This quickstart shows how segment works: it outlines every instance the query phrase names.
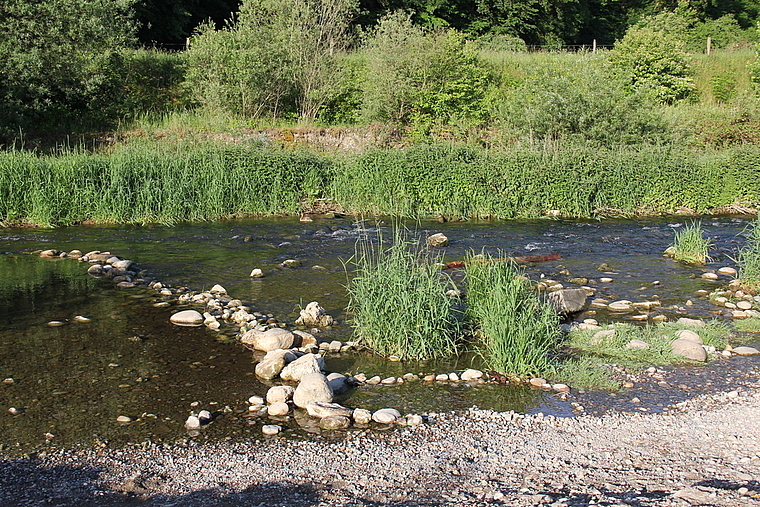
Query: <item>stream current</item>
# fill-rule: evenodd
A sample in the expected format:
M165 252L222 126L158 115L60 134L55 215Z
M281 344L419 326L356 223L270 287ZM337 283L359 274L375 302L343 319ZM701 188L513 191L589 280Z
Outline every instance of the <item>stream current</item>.
M303 306L317 300L340 324L324 332L321 339L351 340L351 327L345 314L347 274L359 235L392 237L389 225L370 220L359 222L349 217L302 223L296 219L276 217L165 226L81 226L52 229L0 229L0 381L0 440L3 452L24 453L55 446L121 445L149 440L175 442L189 438L183 424L191 410L228 411L192 439L199 441L259 437L262 421L248 416L246 400L252 395L264 395L269 386L256 380L252 354L229 337L201 328L178 327L169 323L170 314L186 306L153 307L160 299L155 291L144 288L121 288L86 274L86 265L70 259L44 259L24 253L43 249L108 251L134 261L152 277L167 285L203 292L218 283L233 297L242 300L255 311L272 314L281 322L292 324ZM589 278L601 298L640 300L659 298L668 316L713 317L716 307L694 294L701 289L711 291L730 281L725 276L715 282L701 278L702 272L730 264L745 241L746 218L706 217L701 224L714 245L710 251L713 262L704 267L686 267L662 256L677 229L693 220L671 217L667 219L586 221L554 220L515 221L419 222L407 224L413 236L421 238L440 231L450 238L450 246L441 250L444 262L460 260L470 251L513 256L560 254L562 259L523 266L529 278L536 280L543 276L566 282L573 277ZM339 401L349 406L373 409L392 407L404 413L440 412L471 407L571 416L571 405L553 394L516 386L408 383L394 386L362 386ZM480 365L472 354L428 363L389 362L366 353L347 353L327 358L327 370L350 374L401 376L405 373L444 373ZM295 270L277 267L285 259L299 259L303 265ZM592 316L603 324L621 318L600 312ZM261 268L267 275L257 280L249 277L252 268ZM129 425L116 423L118 415L134 419ZM293 434L300 433L296 421L286 421ZM595 283L601 276L614 279L609 283ZM47 326L53 320L65 322L62 327ZM77 315L87 317L90 322L77 322Z

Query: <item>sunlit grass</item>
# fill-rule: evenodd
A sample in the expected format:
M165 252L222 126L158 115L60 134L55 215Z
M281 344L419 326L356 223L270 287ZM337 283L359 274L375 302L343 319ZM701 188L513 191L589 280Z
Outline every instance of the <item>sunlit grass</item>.
M709 239L704 237L704 232L700 222L693 222L680 229L675 230L674 240L673 245L667 250L674 260L688 264L701 265L705 264L709 259L708 253L709 249L712 245Z

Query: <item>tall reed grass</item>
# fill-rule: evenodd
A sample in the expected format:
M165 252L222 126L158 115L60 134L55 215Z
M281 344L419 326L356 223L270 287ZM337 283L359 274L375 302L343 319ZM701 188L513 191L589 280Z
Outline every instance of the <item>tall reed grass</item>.
M702 213L738 202L760 202L760 146L742 146L704 154L673 147L639 146L607 150L584 144L533 146L516 145L509 149L489 149L450 144L422 145L399 150L374 150L340 158L297 150L288 150L256 144L231 146L212 142L178 142L141 141L119 146L106 153L69 152L56 156L40 156L21 151L0 152L0 223L27 222L46 226L63 225L92 220L102 222L164 222L216 219L231 215L297 212L302 201L317 197L328 198L348 212L385 214L410 217L431 216L517 218L542 216L549 210L558 210L563 216L582 217L667 213L683 206Z
M549 353L557 344L560 330L556 311L548 304L540 300L532 290L528 281L514 263L496 259L490 256L471 256L466 260L467 304L466 313L469 321L474 324L478 337L479 352L488 368L501 372L520 376L529 375L539 375L546 372L550 365Z
M738 278L744 287L756 292L760 290L760 218L758 218L747 227L747 241L744 247L739 250L737 261L739 268Z
M352 261L357 267L356 273L348 286L350 301L348 309L353 315L353 326L360 339L376 352L384 357L395 356L401 359L428 359L447 356L455 351L460 322L450 297L445 294L446 289L454 287L452 283L441 271L439 263L425 255L425 250L409 241L402 229L396 229L391 246L384 246L381 236L376 244L366 237L358 242L356 254Z
M699 220L686 225L681 229L676 229L674 233L674 240L672 245L666 251L674 260L688 264L703 265L710 259L708 254L711 243L709 239L704 237L704 231Z

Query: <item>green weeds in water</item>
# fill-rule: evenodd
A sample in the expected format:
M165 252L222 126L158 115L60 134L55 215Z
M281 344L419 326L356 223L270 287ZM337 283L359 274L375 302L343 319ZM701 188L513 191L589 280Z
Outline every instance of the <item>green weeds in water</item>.
M701 222L692 222L681 229L675 230L674 243L667 251L677 261L689 264L699 265L703 265L709 260L708 251L711 246L709 238L704 238L704 232L701 226Z
M425 255L425 250L409 241L401 230L395 230L391 246L384 246L379 235L376 245L367 237L359 241L356 254L352 261L357 267L356 276L349 282L348 291L350 297L349 312L353 313L354 326L356 334L375 351L384 357L395 356L401 359L414 359L419 360L443 357L454 353L460 322L450 297L445 294L446 290L453 287L453 283L441 273L440 265Z
M518 375L537 375L546 371L549 365L549 352L557 343L559 335L558 318L555 310L543 301L531 290L529 282L513 263L500 261L489 256L471 256L466 260L467 304L466 316L476 329L479 350L488 368L502 372Z
M755 292L760 291L760 219L757 219L747 227L747 241L745 245L739 252L737 262L739 270L738 278L742 285Z
M614 333L601 333L597 330L575 330L571 332L568 344L569 349L579 352L589 357L631 368L643 368L651 366L673 364L684 361L683 357L672 355L671 350L671 342L676 339L676 332L683 329L694 331L702 338L704 344L721 349L726 346L726 338L730 333L727 326L717 321L709 321L704 327L686 326L675 323L662 323L652 326L642 327L621 323L610 326L602 331L614 331ZM649 349L626 348L627 344L636 338L649 344Z
M745 333L760 333L760 317L752 317L747 319L735 320L734 325L737 331Z
M610 372L598 358L586 357L576 358L567 359L552 372L552 378L569 385L576 389L598 389L615 391L620 389L621 383L610 378Z

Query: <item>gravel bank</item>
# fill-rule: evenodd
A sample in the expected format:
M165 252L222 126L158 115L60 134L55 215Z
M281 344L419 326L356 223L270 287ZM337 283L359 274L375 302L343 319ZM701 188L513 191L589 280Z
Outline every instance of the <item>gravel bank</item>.
M585 416L576 418L525 416L472 409L466 413L433 415L425 426L384 432L354 433L332 440L287 440L277 437L249 443L55 452L27 459L5 459L0 466L0 504L22 506L87 506L124 505L170 506L263 505L301 506L542 505L624 505L647 506L715 505L719 506L760 505L760 389L746 389L714 394L683 402L666 414Z

